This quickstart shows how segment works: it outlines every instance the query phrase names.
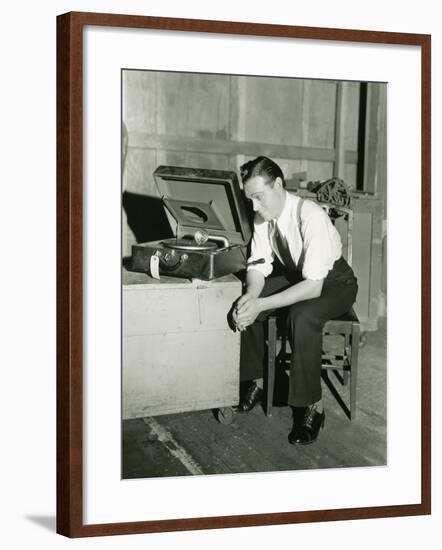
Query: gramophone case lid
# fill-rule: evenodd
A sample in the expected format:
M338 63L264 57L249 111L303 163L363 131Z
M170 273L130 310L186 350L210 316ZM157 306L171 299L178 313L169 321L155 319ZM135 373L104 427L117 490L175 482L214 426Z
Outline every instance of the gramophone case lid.
M236 174L232 171L227 171L170 166L159 166L154 173L155 181L160 195L169 211L178 223L178 237L199 229L203 229L213 235L227 237L231 245L236 244L247 244L252 236L246 207Z

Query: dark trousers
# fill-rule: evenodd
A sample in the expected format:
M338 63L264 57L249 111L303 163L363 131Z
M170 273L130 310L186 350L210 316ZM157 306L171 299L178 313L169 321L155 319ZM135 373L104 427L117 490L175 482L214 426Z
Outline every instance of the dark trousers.
M302 301L277 311L282 315L287 326L292 352L290 371L289 405L298 407L310 405L321 399L321 374L322 332L325 322L348 312L354 304L358 290L357 281L352 270L342 257L337 260L324 281L320 297ZM267 356L265 341L264 321L273 311L265 311L258 316L254 323L241 333L240 380L245 381L262 378L264 366ZM299 282L299 276L289 273L281 266L276 266L272 275L267 278L261 297L275 294Z

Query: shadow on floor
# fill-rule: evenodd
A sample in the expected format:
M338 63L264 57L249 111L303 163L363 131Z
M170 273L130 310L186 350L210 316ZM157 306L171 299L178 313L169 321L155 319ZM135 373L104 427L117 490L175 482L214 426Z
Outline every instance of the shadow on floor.
M26 515L25 518L27 520L38 525L48 531L55 532L56 530L56 520L55 516L48 516L30 515Z

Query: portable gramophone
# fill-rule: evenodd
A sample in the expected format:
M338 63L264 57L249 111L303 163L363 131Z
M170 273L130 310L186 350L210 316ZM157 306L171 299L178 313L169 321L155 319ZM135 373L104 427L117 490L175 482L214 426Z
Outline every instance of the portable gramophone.
M236 174L230 171L167 166L160 166L153 173L158 190L171 222L176 225L175 237L157 241L132 245L132 270L147 273L157 279L164 275L183 278L209 280L240 271L246 267L247 255L247 246L251 236L250 225Z

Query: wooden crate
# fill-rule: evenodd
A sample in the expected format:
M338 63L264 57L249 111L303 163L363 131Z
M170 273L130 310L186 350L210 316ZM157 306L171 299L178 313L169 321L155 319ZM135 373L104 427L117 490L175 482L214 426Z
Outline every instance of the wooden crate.
M163 278L159 281L142 274L123 271L123 348L122 353L123 419L237 405L239 398L239 373L240 335L228 327L227 316L232 304L241 295L241 282L232 275L208 282L171 278Z
M351 202L351 208L354 212L352 238L352 266L358 281L358 293L354 309L360 321L362 331L376 331L378 327L379 305L381 286L382 270L387 268L383 264L382 210L383 206L381 199L365 194L353 192ZM343 245L343 254L347 259L347 227L345 223L338 220L336 226L341 236ZM309 192L305 189L298 189L295 194L315 201L315 194Z

